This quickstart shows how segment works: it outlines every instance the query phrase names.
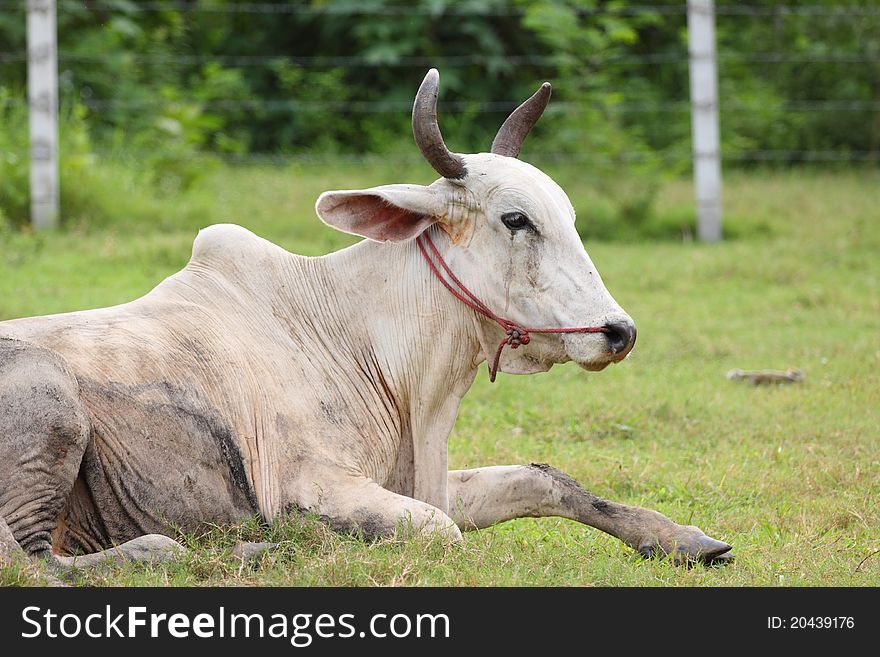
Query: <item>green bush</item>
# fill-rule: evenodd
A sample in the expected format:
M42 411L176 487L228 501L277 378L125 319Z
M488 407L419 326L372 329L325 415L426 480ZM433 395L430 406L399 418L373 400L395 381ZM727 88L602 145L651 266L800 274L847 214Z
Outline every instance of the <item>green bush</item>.
M12 93L0 86L0 142L0 216L4 217L4 221L14 225L27 221L29 213L28 131L28 119L26 107L16 102Z
M158 129L120 138L106 147L96 148L90 135L88 111L80 104L69 104L62 108L60 114L60 212L63 225L80 229L120 224L129 226L141 221L152 223L162 222L158 199L181 192L189 187L216 164L213 158L196 150L197 119L183 111L179 132L175 129L163 140ZM0 218L0 226L28 228L30 221L29 163L29 135L27 107L12 101L16 96L0 87Z

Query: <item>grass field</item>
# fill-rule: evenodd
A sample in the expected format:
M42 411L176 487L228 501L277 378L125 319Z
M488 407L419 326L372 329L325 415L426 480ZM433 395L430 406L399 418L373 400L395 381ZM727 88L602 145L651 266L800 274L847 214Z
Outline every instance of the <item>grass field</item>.
M519 520L466 536L464 544L450 548L430 541L368 543L333 534L316 521L290 519L265 528L255 522L184 538L192 550L178 561L159 566L119 566L77 574L75 582L93 585L302 585L880 585L880 173L758 173L728 175L724 202L727 222L738 237L714 246L672 241L587 243L587 248L610 290L639 326L639 342L628 361L595 375L568 364L536 377L501 376L494 386L481 375L463 404L449 447L452 468L543 460L564 469L595 493L622 502L652 507L680 522L691 523L734 546L738 561L724 568L680 568L659 560L643 561L619 542L592 529L559 519ZM104 192L119 197L121 208L138 207L138 222L122 214L117 223L94 228L85 211L65 233L50 235L0 233L0 319L114 304L139 296L185 263L197 227L217 222L238 222L291 250L314 255L346 245L351 239L322 226L311 209L317 194L326 189L427 181L426 167L419 167L420 178L384 167L221 169L209 174L190 191L158 200L144 197L131 180ZM799 367L807 376L801 385L756 388L724 379L726 370ZM239 537L282 543L251 569L228 554ZM579 187L576 169L550 170L570 193L582 223L591 221L590 194ZM684 181L663 188L657 206L661 213L686 215L692 191ZM19 567L0 570L0 584L36 582Z

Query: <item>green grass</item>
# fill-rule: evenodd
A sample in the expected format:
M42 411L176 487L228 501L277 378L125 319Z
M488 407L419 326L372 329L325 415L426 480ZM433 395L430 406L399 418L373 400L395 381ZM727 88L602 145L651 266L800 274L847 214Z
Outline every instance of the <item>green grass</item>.
M587 243L588 249L612 293L639 325L639 343L628 361L595 375L569 365L532 378L501 375L494 386L481 375L465 400L449 445L451 468L545 460L565 470L597 494L619 501L651 507L734 545L738 561L725 568L677 568L664 561L643 561L615 540L589 528L559 519L519 520L466 536L464 544L450 548L428 541L368 543L331 533L315 520L289 519L267 527L213 528L203 537L185 537L192 552L171 564L118 566L78 574L78 583L103 585L226 584L273 585L880 585L880 289L880 177L878 173L757 172L727 175L724 201L727 224L738 237L713 246L669 241ZM316 255L351 243L316 220L311 206L320 191L395 182L426 182L429 173L340 166L313 168L215 170L186 192L138 206L138 221L91 228L87 216L73 217L68 232L38 236L6 232L0 238L0 319L126 302L185 264L196 228L215 222L236 221L293 251ZM724 373L731 368L800 368L807 374L804 384L760 389L725 380ZM688 217L692 190L685 181L665 186L658 202L658 217ZM239 537L282 543L253 568L244 568L228 554ZM577 169L550 170L570 193L582 223L590 221L591 192L579 187ZM0 571L2 585L36 581L31 571L11 566ZM118 207L129 208L138 191L119 183Z

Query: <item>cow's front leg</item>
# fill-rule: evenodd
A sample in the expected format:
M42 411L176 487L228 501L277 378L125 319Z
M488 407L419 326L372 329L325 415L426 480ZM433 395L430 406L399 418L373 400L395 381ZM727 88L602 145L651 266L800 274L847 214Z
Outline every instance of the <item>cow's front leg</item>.
M574 479L555 468L541 463L522 466L497 466L449 472L448 487L451 515L461 529L467 530L486 527L507 520L520 517L561 516L592 526L618 538L645 556L671 554L676 562L697 560L706 562L725 561L732 558L729 545L709 537L696 527L679 525L656 511L611 502L600 498L581 487Z
M414 533L439 535L446 539L457 541L461 539L461 531L453 520L442 510L429 504L389 491L367 477L340 473L334 470L317 472L299 484L295 499L294 506L319 515L336 531L361 535L367 538L387 538L410 535Z

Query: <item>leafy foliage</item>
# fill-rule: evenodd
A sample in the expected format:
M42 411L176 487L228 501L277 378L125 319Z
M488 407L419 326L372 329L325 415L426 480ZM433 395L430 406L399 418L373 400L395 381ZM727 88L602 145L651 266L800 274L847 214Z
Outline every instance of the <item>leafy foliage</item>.
M461 152L485 151L504 115L546 79L554 82L554 100L526 146L525 155L545 153L583 160L583 173L616 218L640 232L650 221L656 190L664 179L682 172L690 149L686 20L682 5L632 6L620 0L337 0L302 0L283 12L232 11L238 0L192 0L185 5L212 11L184 11L180 2L168 2L168 10L147 11L131 0L84 2L61 0L59 13L60 69L64 106L76 108L97 149L138 162L165 193L189 186L206 166L202 152L233 158L249 153L306 154L413 153L408 114L413 92L429 65L438 65L442 74L441 121L451 147ZM749 13L736 11L740 3L724 0L717 3L723 148L727 151L875 151L880 149L880 16L871 0L793 0L784 6L769 0L752 0ZM25 52L25 24L23 11L0 13L0 51ZM0 210L17 222L23 202L22 172L7 162ZM25 65L20 61L0 61L0 87L9 99L24 99ZM4 135L13 124L6 121L0 128L3 157L21 163L27 148L17 136ZM815 111L811 101L832 102L829 111ZM836 14L841 7L866 9L862 14ZM800 12L800 5L822 10Z
M286 13L182 11L176 2L166 11L142 11L130 0L60 3L59 33L65 96L95 106L90 122L103 133L122 128L128 134L150 132L212 151L239 152L243 150L289 152L323 148L348 152L380 152L408 136L406 107L429 62L443 62L443 101L464 105L456 115L443 114L458 150L483 149L508 108L493 105L492 112L476 112L482 104L522 100L543 78L556 82L556 98L574 109L556 112L540 133L551 146L579 152L591 146L613 154L620 136L604 137L605 131L627 135L626 148L644 145L656 150L688 145L689 123L686 107L679 113L640 111L662 103L687 101L686 22L683 12L652 11L649 6L630 13L620 0L415 0L370 0L354 5L348 0L312 0L296 5L313 10ZM876 62L880 54L880 14L848 15L785 11L805 2L778 3L760 0L748 6L766 11L756 15L723 12L739 3L719 2L718 30L725 136L730 142L769 149L828 148L866 149L880 140L879 128L867 109L845 122L841 113L787 112L785 102L808 100L878 101L880 86ZM10 52L25 50L23 12L0 15L0 40ZM3 86L24 88L24 64L4 62ZM196 0L188 4L222 9L233 0ZM821 61L767 61L764 52ZM841 8L840 0L809 0L810 7ZM363 103L379 103L386 111L363 113ZM845 3L846 8L871 7L871 1Z

